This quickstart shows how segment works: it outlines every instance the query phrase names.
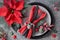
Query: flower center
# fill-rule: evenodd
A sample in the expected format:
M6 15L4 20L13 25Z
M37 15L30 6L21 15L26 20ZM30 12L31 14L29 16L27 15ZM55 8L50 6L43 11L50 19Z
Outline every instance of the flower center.
M11 11L13 15L14 11L14 10L12 9Z
M7 9L13 14L14 13L14 9L10 8Z

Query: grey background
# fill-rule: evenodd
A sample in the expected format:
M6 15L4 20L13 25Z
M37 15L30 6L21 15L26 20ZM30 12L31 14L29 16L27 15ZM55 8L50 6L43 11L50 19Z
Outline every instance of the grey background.
M40 2L46 5L51 8L51 9L53 12L53 14L55 18L55 27L58 32L57 34L56 32L57 36L55 39L51 37L51 34L54 32L51 31L50 33L46 34L46 36L40 39L27 39L19 34L19 33L14 32L14 31L11 27L9 28L5 21L3 17L0 17L0 27L1 27L6 31L7 35L8 35L7 40L15 40L13 39L12 38L10 35L10 31L12 31L17 35L17 39L16 40L59 40L60 38L60 11L54 11L52 7L52 4L53 6L54 2L58 2L60 0L25 0L26 3L33 2ZM0 0L0 2L3 2L3 0Z

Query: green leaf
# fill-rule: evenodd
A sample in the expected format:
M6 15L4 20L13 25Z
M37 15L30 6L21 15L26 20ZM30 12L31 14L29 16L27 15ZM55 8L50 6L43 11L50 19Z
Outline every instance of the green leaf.
M25 13L25 9L21 11L23 12L22 13L24 14Z
M10 35L13 35L15 33L11 32L10 31Z
M55 33L59 32L55 29L53 29L51 30Z
M26 8L32 5L26 4L23 6Z
M24 15L26 11L26 8L32 6L30 5L25 3L24 8L22 11L23 16Z
M2 6L4 4L0 2L0 6Z

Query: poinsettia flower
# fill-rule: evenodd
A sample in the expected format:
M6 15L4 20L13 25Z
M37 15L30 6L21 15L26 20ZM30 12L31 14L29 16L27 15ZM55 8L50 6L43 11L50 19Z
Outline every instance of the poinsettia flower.
M22 1L10 0L4 0L4 6L0 8L0 16L4 17L7 23L10 25L14 22L21 24L22 22L22 16L23 18L21 11L24 7L24 1L22 0Z

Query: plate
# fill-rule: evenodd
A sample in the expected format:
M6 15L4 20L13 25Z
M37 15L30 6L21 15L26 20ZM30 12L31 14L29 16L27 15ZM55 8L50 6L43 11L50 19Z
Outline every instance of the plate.
M49 26L51 23L51 18L50 14L48 10L42 6L39 6L39 8L45 12L46 12L47 16L46 16L45 20L48 24ZM38 32L37 31L34 35L33 33L33 36L37 36L42 35L48 31L46 31L42 33Z
M40 9L46 12L47 13L47 17L44 19L47 21L48 25L54 24L55 22L54 16L53 13L50 8L46 5L42 3L37 2L28 3L31 5L38 5ZM37 33L33 34L32 38L34 39L38 39L38 38L42 37L50 31L46 31L42 33L39 32L35 32Z

